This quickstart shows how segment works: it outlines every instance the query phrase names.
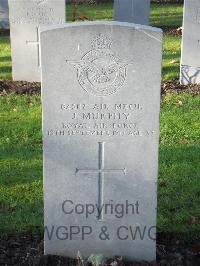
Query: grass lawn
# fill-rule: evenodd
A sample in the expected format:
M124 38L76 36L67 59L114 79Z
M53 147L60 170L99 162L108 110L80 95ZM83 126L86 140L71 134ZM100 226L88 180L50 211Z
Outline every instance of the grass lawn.
M0 97L0 123L1 127L0 134L0 194L0 232L10 232L18 227L17 231L21 231L37 225L41 225L42 212L43 208L42 203L42 151L41 128L41 114L40 97L34 97L14 96L10 96Z
M13 78L12 77L11 57L10 42L10 38L8 37L0 37L0 78L9 79Z
M153 4L152 3L151 8L150 25L158 27L164 26L173 27L180 27L182 24L183 9L183 5L179 4L167 4L163 5ZM111 3L107 3L105 4L101 4L86 6L88 5L80 5L78 10L77 15L80 16L84 14L88 19L93 20L112 20L113 16L113 4ZM73 13L72 6L68 4L67 13L67 21L71 21L73 17Z
M42 144L41 121L41 98L37 96L24 96L8 95L0 97L0 233L24 232L38 230L38 227L42 232L43 220L42 168ZM200 232L200 171L198 161L198 155L200 151L200 126L198 122L200 114L199 108L200 98L188 93L178 95L174 93L163 96L161 107L161 126L158 194L158 232L173 233L183 236L188 240L198 239ZM179 74L180 50L181 37L165 36L164 41L163 68L163 80L178 78ZM181 26L182 14L182 5L152 5L151 16L151 25L160 26ZM0 37L0 78L6 78L11 79L11 64L9 37ZM88 7L81 6L79 12L95 20L112 20L112 4L104 4ZM72 19L72 9L69 5L68 14L68 20Z
M162 77L163 81L165 81L173 79L179 79L180 60L181 52L181 38L177 36L175 36L165 35L164 38L163 48L163 52L162 73L163 73Z

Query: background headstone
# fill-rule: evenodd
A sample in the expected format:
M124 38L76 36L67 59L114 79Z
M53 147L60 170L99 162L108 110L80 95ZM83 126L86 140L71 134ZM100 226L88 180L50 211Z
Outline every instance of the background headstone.
M148 25L149 24L150 6L150 0L114 0L114 20L117 21L128 22L140 24L144 25Z
M158 151L161 68L162 34L159 29L118 22L87 22L69 24L62 27L50 27L41 32L42 86L43 117L44 171L45 223L45 253L76 257L78 250L84 256L100 253L108 257L118 254L129 259L146 260L154 260L156 256L155 228L156 224ZM132 239L136 232L136 240ZM90 214L86 215L86 208ZM101 214L100 207L104 208ZM139 231L142 235L140 240Z
M12 70L13 80L41 81L40 73L41 71L40 66L40 62L39 33L39 26L43 25L56 24L60 24L65 23L66 10L65 9L65 0L9 0L10 24L11 37L12 59Z
M183 28L182 51L181 59L180 80L181 84L185 85L190 84L200 83L200 0L185 0L184 5L184 11Z
M9 13L8 4L8 0L0 0L0 29L9 29Z

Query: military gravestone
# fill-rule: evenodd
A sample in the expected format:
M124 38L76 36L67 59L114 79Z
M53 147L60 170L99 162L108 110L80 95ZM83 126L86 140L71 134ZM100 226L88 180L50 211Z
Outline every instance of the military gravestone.
M183 32L182 47L180 79L181 84L186 85L191 84L200 83L200 52L199 54L200 48L200 35L199 31L200 27L200 1L198 0L185 0L184 5L184 11Z
M65 22L65 0L9 0L10 18L11 41L12 55L12 71L14 80L39 81L41 80L40 73L40 62L39 33L39 26L42 25L57 24L61 24Z
M135 23L144 25L148 25L149 24L150 4L150 0L114 0L114 20L118 21Z
M0 29L9 29L9 13L8 4L8 0L1 0L0 3Z
M42 83L43 117L44 177L45 217L45 253L76 257L78 250L84 256L100 253L108 257L118 254L129 259L145 260L154 260L156 256L155 228L156 224L158 151L161 67L162 33L159 29L126 23L114 22L89 22L85 23L73 23L65 26L44 28L41 34Z

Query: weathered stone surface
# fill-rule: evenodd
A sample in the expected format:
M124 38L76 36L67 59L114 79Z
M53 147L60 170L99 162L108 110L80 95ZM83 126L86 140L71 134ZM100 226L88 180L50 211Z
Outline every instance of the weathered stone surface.
M181 84L186 85L191 84L200 83L200 31L199 33L200 25L200 0L185 0L184 5L184 12L183 29L182 50L181 61L180 76L180 80Z
M11 41L12 53L12 69L13 79L16 80L37 81L41 81L40 71L41 73L40 64L40 59L39 36L38 32L40 25L61 24L65 22L65 0L9 0L10 18Z
M42 30L41 35L43 124L44 158L45 233L45 253L76 257L78 251L84 256L99 253L107 257L118 255L135 260L154 260L156 255L155 228L156 224L158 152L161 66L162 34L159 29L126 23L114 22L88 22L86 23L74 23L58 27L51 27Z
M124 22L128 22L140 24L144 25L148 25L149 24L150 6L150 0L114 0L114 20Z
M0 3L0 29L9 29L9 13L8 4L8 0L1 0Z

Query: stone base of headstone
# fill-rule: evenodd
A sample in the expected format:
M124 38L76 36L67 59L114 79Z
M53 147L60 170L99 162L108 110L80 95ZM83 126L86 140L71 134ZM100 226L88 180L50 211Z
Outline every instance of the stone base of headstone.
M200 84L200 67L194 67L186 65L181 65L180 70L180 81L181 85L196 84Z

